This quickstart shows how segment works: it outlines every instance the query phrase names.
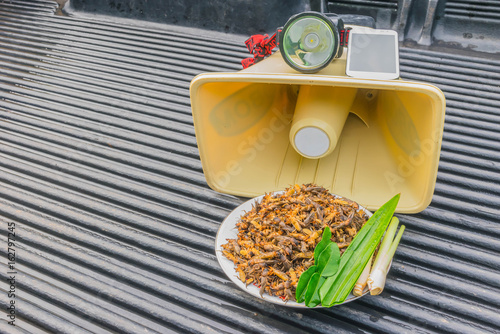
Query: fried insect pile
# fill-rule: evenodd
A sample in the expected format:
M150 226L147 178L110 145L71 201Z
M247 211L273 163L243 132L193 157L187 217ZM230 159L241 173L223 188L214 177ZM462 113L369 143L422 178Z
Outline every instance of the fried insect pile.
M238 239L227 239L227 243L222 246L224 255L234 263L240 280L247 285L254 284L259 287L261 297L266 292L272 296L277 296L285 300L295 300L295 291L300 275L314 263L314 249L320 240L325 227L330 226L332 233L332 241L337 243L342 254L369 217L359 208L358 204L344 198L338 198L328 192L325 188L312 184L301 185L296 185L286 189L283 193L272 195L267 193L261 201L254 204L251 210L242 215L239 221L236 225L238 229Z

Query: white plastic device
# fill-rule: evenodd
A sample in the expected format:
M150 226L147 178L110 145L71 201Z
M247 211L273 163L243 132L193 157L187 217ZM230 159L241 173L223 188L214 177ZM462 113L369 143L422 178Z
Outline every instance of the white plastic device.
M387 80L399 78L399 62L398 35L396 31L358 27L353 27L349 34L347 52L346 74L351 77L369 79L378 79Z

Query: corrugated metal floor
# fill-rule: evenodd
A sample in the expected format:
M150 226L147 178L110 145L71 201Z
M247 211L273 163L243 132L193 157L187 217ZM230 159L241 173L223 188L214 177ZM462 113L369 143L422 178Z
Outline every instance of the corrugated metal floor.
M17 327L8 326L5 314L0 320L0 333L78 333L82 332L153 333L355 333L359 332L392 333L420 332L461 333L499 332L500 278L500 61L408 49L401 49L401 64L404 78L435 83L447 94L448 106L438 181L432 205L420 215L399 216L408 228L397 254L384 294L375 298L366 297L342 307L301 311L270 305L239 290L223 274L214 256L214 238L221 220L243 200L211 191L205 184L193 130L188 87L195 73L240 69L239 61L247 56L244 46L223 39L215 46L210 38L124 25L52 15L57 7L52 1L12 1L0 3L0 209L2 256L0 295L1 308L5 312L8 301L6 246L7 222L15 222L17 235Z

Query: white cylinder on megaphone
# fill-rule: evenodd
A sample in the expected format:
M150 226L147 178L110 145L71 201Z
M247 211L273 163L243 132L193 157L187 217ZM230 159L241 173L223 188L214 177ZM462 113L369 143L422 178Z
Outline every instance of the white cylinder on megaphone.
M357 92L357 88L322 86L311 86L303 85L300 88L289 137L291 144L298 153L307 158L314 159L318 159L324 157L333 152L336 146Z

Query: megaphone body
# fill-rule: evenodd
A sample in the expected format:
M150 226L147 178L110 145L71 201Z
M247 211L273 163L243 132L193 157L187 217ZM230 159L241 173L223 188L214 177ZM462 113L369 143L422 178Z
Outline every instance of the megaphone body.
M346 54L315 74L300 74L288 66L278 52L243 71L232 73L208 73L199 75L193 79L190 90L195 130L204 172L209 186L219 192L249 197L283 189L292 184L313 183L323 186L332 192L354 200L371 210L377 209L396 193L402 193L397 212L413 213L421 211L430 203L435 186L444 121L445 101L443 93L434 85L400 80L381 80L354 78L345 76Z

